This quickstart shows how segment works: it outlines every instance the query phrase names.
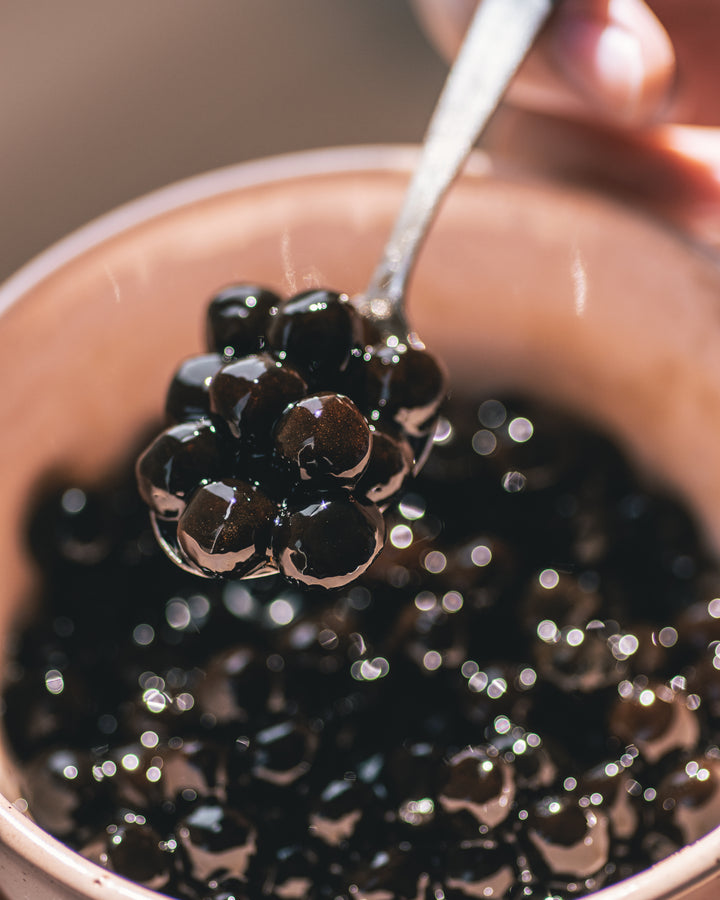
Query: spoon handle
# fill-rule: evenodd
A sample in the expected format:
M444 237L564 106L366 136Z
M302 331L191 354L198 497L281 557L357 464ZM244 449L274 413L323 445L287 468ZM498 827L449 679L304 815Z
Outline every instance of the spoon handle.
M360 311L378 320L391 320L404 325L403 300L408 279L418 252L441 200L497 106L509 83L558 0L482 0L445 84L428 127L419 162L410 183L403 205L380 262L359 304Z

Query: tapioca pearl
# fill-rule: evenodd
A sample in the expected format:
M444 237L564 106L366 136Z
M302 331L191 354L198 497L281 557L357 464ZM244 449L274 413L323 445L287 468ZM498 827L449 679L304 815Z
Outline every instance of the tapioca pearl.
M312 289L290 297L283 303L268 330L268 342L275 354L299 368L314 385L325 386L347 368L354 348L358 345L361 334L361 319L346 295L324 289Z
M388 751L382 779L388 790L390 801L394 806L403 806L408 800L415 804L415 809L407 808L405 819L416 817L418 823L425 821L434 813L438 789L444 776L443 752L441 746L429 740L419 741L406 740L403 745Z
M626 659L629 655L630 641L626 639L628 654L623 651L623 640L625 636L617 633L617 626L593 620L584 626L574 625L558 628L551 620L545 619L536 628L537 639L532 643L533 659L538 675L566 690L593 691L618 683L627 671Z
M323 392L307 396L291 404L277 422L274 433L275 451L279 458L301 482L325 483L352 487L359 479L369 463L372 444L372 434L365 418L350 399L340 394Z
M195 492L178 523L178 542L185 557L207 574L228 577L245 577L265 567L269 561L269 543L274 521L278 512L277 505L261 491L248 483L231 479L225 479L204 485Z
M263 892L283 900L301 900L313 894L320 873L318 869L318 857L312 849L295 844L281 847L276 851L274 862L263 886Z
M252 772L255 777L281 787L292 784L309 772L318 747L318 735L308 724L298 717L278 715L265 724L254 736L254 751Z
M330 847L339 847L353 840L363 827L365 822L374 823L378 822L381 803L371 786L356 778L333 779L325 785L315 801L311 803L308 820L309 826L309 833Z
M44 500L41 508L29 526L27 538L32 554L44 564L53 565L64 561L84 567L92 568L102 562L112 550L113 530L112 517L101 492L82 488L73 484L52 491Z
M628 622L612 643L613 652L620 661L627 661L628 678L644 675L648 677L658 677L672 668L678 637L677 631L672 625L646 622L636 623Z
M199 714L209 716L215 722L223 724L235 721L247 722L250 717L266 711L272 694L281 689L282 675L268 666L268 653L253 645L239 644L227 648L212 656L203 667L204 677L200 679L194 689L195 704Z
M486 736L492 745L513 768L516 786L519 791L537 791L548 788L555 783L560 772L551 752L544 744L540 735L512 723L508 716L500 715L494 718L492 728L486 729Z
M211 411L224 419L234 436L257 449L262 449L271 446L273 427L287 406L305 395L307 390L306 382L294 369L280 364L266 353L244 357L225 365L214 375L209 387L209 403Z
M686 679L685 684L689 694L698 696L701 700L704 713L712 719L714 725L720 717L720 644L712 647L696 661L684 671Z
M34 818L40 826L61 838L68 838L78 826L78 815L92 800L97 791L97 784L92 777L92 767L94 760L90 753L69 748L61 748L42 753L30 762L27 768L29 791L29 801Z
M218 882L212 881L206 890L205 888L202 896L203 900L251 900L251 895L247 881L243 879L229 878L231 879L223 879Z
M239 357L260 352L265 348L267 330L282 303L280 297L272 291L262 286L251 284L238 284L225 287L212 297L208 305L206 321L207 348L226 357Z
M716 755L700 755L684 759L665 775L657 788L655 803L658 824L672 829L679 838L678 843L684 845L692 843L712 830L720 820L720 758Z
M517 877L515 854L511 845L494 841L477 839L473 841L466 841L450 847L443 858L441 879L442 891L447 900L466 900L466 898L491 898L501 900L509 896L511 889L515 886Z
M467 611L463 611L464 599L459 592L447 592L429 609L418 609L416 605L413 611L415 621L407 623L408 630L404 637L405 651L418 666L429 672L435 671L441 667L455 669L459 667L467 655L469 632Z
M375 427L372 433L372 447L368 464L357 485L357 491L375 504L385 504L401 490L413 467L415 455L411 446L407 440L401 433L397 434Z
M159 516L166 519L177 519L186 507L190 497L202 482L220 477L223 473L223 456L216 427L208 420L180 423L167 429L155 438L138 459L136 466L136 474L139 492L146 504Z
M587 590L580 580L550 567L537 572L530 583L522 601L521 614L524 627L533 632L537 632L542 623L550 623L558 629L571 626L580 627L585 625L600 611L600 598L594 590Z
M166 415L169 421L175 424L209 417L211 411L209 396L210 383L225 362L223 355L216 353L208 353L190 357L179 366L172 379L166 396Z
M696 698L663 683L649 682L645 679L636 679L635 683L621 682L618 687L618 696L608 713L608 731L624 744L636 746L647 761L653 764L674 750L692 750L696 745L700 731L696 709L699 704Z
M438 802L447 813L466 811L473 815L480 824L492 828L506 820L511 811L516 789L513 770L494 749L477 746L467 748L448 760L438 795Z
M157 831L147 823L144 816L131 814L107 829L106 846L108 865L113 871L122 876L154 890L160 890L169 882L172 863L172 852Z
M385 533L385 522L376 505L360 501L345 492L314 495L302 500L298 500L283 513L273 533L272 550L273 556L283 575L291 581L309 586L330 588L341 587L353 581L368 568L382 549Z
M392 422L400 426L411 437L426 436L434 425L437 411L447 392L447 376L443 365L428 351L416 348L406 343L376 345L365 357L365 367L362 399L358 398L358 403L370 422L381 426L385 422Z
M608 862L610 846L609 828L606 814L598 809L581 807L576 797L567 794L547 795L536 801L529 809L525 825L527 837L552 876L564 876L570 879L584 879L598 874Z
M479 535L447 554L446 579L456 589L466 594L470 594L476 603L487 604L495 600L498 592L506 587L515 576L518 563L516 550L507 542L492 535Z
M612 836L621 840L629 840L636 832L640 822L640 803L630 790L632 778L631 770L620 761L607 760L585 771L577 780L576 793L585 808L601 807L609 817Z
M674 623L678 637L678 643L681 648L686 647L696 652L706 650L720 641L720 592L718 597L711 596L708 600L703 599L694 603L681 612Z
M390 846L374 853L355 871L349 872L345 877L346 885L345 889L352 900L378 900L382 897L392 897L396 900L413 900L424 897L430 880L427 870L429 860L407 843L403 843L398 846Z
M237 811L214 800L200 799L188 815L177 823L177 836L187 856L191 875L198 880L218 879L233 877L244 880L257 847L256 841L257 833L255 826Z
M221 800L225 797L227 785L227 752L225 746L210 739L189 738L182 741L176 741L172 747L165 746L149 752L146 757L150 765L144 768L145 778L149 781L157 780L157 787L164 800L173 802L181 799L189 803L198 797L215 797Z
M498 662L480 665L473 659L467 659L459 666L459 674L454 683L458 691L461 707L469 721L484 726L502 720L510 722L524 716L523 712L532 702L531 696L537 682L537 673L532 667Z

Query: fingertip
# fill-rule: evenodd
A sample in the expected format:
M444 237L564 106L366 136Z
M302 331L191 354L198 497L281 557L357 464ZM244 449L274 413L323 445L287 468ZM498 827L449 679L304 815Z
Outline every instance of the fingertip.
M478 0L410 0L417 16L425 32L430 38L437 49L446 59L452 59L458 50L476 7Z
M675 57L669 37L656 17L641 0L607 0L601 13L595 0L566 0L560 6L548 35L548 47L554 65L567 81L602 118L624 125L640 125L657 120L667 107L675 79Z

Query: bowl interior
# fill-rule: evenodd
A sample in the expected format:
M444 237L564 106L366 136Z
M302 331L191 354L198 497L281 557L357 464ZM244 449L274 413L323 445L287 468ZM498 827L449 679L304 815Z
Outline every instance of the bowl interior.
M257 280L285 293L320 284L353 293L363 290L404 193L410 159L406 150L375 149L277 160L258 167L242 167L163 192L102 220L32 264L0 291L0 367L6 387L0 404L5 430L0 446L0 560L0 633L6 640L12 626L30 612L33 580L22 536L28 498L52 472L92 483L125 458L127 448L161 411L165 389L178 360L202 349L204 304L217 287L236 281ZM515 390L551 398L608 427L651 473L673 485L693 504L716 547L720 542L720 479L711 478L720 445L720 272L714 262L670 233L609 201L556 186L504 177L479 155L444 205L414 277L408 306L412 323L428 345L448 362L454 386L464 391ZM59 880L97 897L118 897L120 879L106 877L93 889L83 873L70 876L65 853L56 849L52 861ZM11 802L21 796L15 770L6 757L0 767L0 787ZM30 828L12 850L21 856L45 837ZM0 824L0 831L17 823L13 809Z

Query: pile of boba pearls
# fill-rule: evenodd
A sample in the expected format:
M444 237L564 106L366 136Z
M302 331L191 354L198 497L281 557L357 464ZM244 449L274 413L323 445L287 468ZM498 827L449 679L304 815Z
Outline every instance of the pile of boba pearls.
M570 900L632 876L705 833L720 822L720 575L686 512L635 472L611 443L579 422L526 399L458 400L443 410L424 471L388 505L386 549L355 582L328 591L281 578L202 580L166 563L128 473L98 490L67 482L43 496L32 517L29 540L39 568L41 615L19 639L5 694L5 721L15 754L23 761L29 810L40 824L99 866L181 900L477 900Z
M316 288L283 300L272 291L254 284L231 285L210 299L207 315L207 352L184 361L174 375L167 394L166 412L171 424L144 451L136 464L139 490L150 509L159 540L178 564L204 576L240 579L278 572L295 583L333 588L352 582L370 565L385 544L385 523L381 510L421 462L432 439L438 408L447 391L444 372L433 356L406 336L383 333L372 323L360 317L346 295Z

